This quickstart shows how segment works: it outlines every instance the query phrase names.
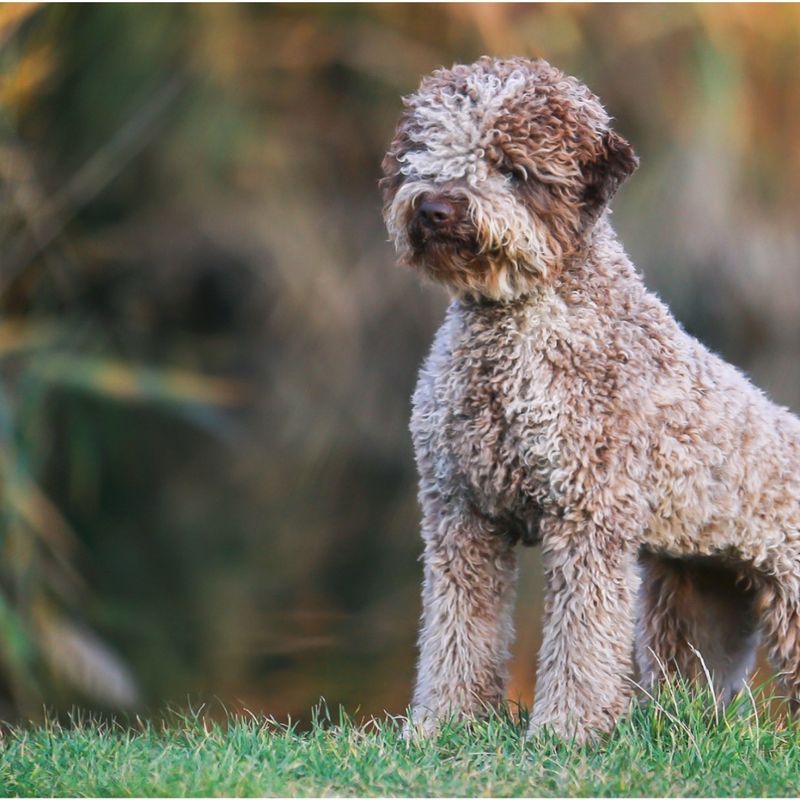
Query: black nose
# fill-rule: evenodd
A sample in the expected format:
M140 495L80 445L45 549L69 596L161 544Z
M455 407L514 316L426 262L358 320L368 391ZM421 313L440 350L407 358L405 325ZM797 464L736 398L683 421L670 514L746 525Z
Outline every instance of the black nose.
M456 210L454 205L448 201L440 198L434 199L427 199L422 202L417 211L420 220L427 226L431 228L438 228L444 226L453 222L456 215Z

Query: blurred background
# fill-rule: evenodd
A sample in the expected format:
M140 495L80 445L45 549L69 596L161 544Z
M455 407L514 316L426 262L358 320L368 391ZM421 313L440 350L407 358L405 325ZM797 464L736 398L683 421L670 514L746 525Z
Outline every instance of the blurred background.
M414 470L407 425L414 376L444 311L446 295L395 266L380 216L379 165L406 95L430 69L485 54L542 56L589 83L641 155L641 169L615 200L615 224L640 270L690 331L746 371L778 401L800 411L800 7L788 5L327 5L44 6L0 4L0 720L36 719L46 706L146 713L188 702L306 719L320 695L357 715L405 710L413 674L421 572ZM537 554L524 551L511 697L531 701L541 602Z

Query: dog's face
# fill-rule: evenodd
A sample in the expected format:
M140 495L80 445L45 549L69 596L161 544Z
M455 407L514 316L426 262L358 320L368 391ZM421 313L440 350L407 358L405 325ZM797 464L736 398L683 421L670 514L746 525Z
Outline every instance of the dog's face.
M403 100L406 107L383 165L384 216L401 260L457 292L506 301L527 293L557 273L563 264L585 245L586 237L620 183L634 170L638 162L629 144L609 128L609 117L597 98L583 85L542 61L520 59L500 60L484 57L472 65L441 69L424 79L416 93Z

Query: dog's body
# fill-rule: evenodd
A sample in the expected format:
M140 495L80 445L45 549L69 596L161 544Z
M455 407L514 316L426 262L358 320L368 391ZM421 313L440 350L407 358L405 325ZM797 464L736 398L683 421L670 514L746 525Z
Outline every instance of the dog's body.
M607 114L584 86L540 61L482 59L474 65L435 72L411 99L383 168L387 223L403 260L450 287L455 296L417 383L411 425L418 465L425 545L425 577L418 681L413 703L416 721L424 726L452 713L472 714L502 700L511 638L517 541L541 542L546 576L545 621L532 725L579 738L611 728L631 697L634 649L642 683L651 685L671 667L696 676L702 654L722 702L735 694L750 673L761 636L792 698L800 697L800 419L771 403L740 374L684 332L657 298L648 293L610 228L605 209L614 189L637 165L631 148L609 128Z

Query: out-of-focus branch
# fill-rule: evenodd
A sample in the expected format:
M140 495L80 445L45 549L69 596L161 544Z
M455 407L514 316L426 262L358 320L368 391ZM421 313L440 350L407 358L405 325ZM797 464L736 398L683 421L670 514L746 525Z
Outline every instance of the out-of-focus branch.
M156 135L167 111L175 101L185 84L181 76L174 76L159 88L126 124L76 172L67 184L40 208L33 209L14 183L14 164L8 161L14 158L14 150L0 148L0 176L11 176L11 186L15 203L25 212L30 235L21 235L0 266L0 292L36 257L48 248L63 231L76 212L97 196Z

